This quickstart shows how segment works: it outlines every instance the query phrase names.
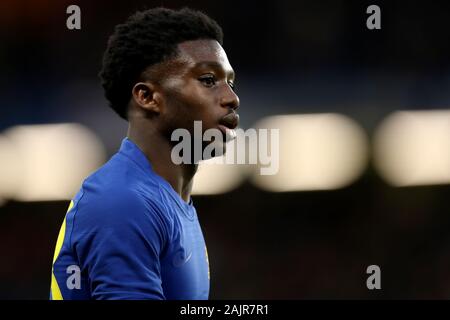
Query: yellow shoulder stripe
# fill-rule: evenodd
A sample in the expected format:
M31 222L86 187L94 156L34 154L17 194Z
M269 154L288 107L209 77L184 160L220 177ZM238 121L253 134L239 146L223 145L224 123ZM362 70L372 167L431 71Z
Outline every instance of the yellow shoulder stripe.
M63 298L57 282L53 272L52 273L51 286L52 300L63 300Z
M54 264L61 250L64 241L66 228L66 218L64 218L63 222L58 235L55 251L54 250L53 264ZM52 269L51 289L52 295L52 299L55 300L62 300L63 298L54 274L53 271L53 267ZM72 208L75 202L71 201L67 211L68 213Z

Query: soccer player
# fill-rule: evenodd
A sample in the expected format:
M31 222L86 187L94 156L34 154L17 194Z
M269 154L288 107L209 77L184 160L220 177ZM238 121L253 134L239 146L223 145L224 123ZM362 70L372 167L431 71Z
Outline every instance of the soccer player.
M195 208L190 195L197 163L175 164L170 155L174 144L170 136L175 129L182 128L193 134L194 121L202 121L202 130L217 129L224 133L221 143L225 145L225 133L238 125L237 109L240 102L234 90L234 73L222 45L222 30L218 24L203 13L186 8L179 10L158 8L135 13L123 24L118 25L109 39L100 76L105 93L112 109L129 123L127 137L123 140L119 151L103 166L87 178L71 202L58 237L53 262L50 299L209 299L209 264L206 246Z

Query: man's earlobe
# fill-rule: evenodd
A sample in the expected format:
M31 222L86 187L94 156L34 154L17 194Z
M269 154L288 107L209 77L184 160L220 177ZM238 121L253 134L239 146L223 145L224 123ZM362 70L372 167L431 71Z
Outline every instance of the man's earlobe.
M133 98L137 105L142 108L148 111L156 113L160 113L160 94L155 91L155 86L149 83L139 82L134 85L132 92Z

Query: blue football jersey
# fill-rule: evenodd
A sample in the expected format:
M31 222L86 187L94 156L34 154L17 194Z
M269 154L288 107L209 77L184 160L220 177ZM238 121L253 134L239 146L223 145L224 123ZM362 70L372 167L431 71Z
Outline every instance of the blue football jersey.
M118 152L105 164L84 181L79 191L72 200L59 232L53 260L50 299L170 299L208 299L209 291L209 265L206 246L195 208L192 202L186 203L175 191L169 183L153 171L150 163L140 149L130 139L125 138Z

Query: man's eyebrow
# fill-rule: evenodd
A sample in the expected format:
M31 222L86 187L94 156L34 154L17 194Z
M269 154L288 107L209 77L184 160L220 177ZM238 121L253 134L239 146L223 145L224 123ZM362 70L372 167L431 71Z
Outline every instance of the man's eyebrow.
M208 67L222 70L229 75L233 77L235 76L235 73L233 69L225 70L224 69L222 65L222 64L219 63L214 61L203 61L195 63L194 67L196 68L203 67Z

